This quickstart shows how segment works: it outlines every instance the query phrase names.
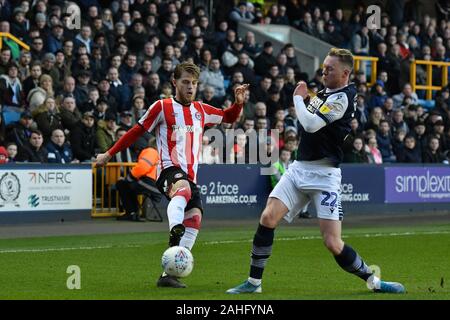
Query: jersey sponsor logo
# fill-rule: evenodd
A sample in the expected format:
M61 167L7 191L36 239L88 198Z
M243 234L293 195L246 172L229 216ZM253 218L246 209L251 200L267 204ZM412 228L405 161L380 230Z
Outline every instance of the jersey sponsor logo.
M322 114L329 114L327 113L331 112L332 108L332 106L325 104L321 106L319 110Z
M174 131L186 133L192 133L198 131L202 132L202 128L200 127L196 127L192 125L178 125L174 124L173 126L172 124L172 130Z
M306 107L309 112L313 114L319 109L324 102L324 101L317 96L313 97L307 107Z

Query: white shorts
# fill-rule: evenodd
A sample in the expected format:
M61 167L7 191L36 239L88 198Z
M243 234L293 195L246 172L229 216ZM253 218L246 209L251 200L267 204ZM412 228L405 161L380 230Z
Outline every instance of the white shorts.
M315 206L318 219L337 220L341 221L343 218L343 213L341 203L341 169L331 166L320 160L307 162L294 161L283 175L269 196L281 200L289 210L284 219L291 223L301 210L312 200Z

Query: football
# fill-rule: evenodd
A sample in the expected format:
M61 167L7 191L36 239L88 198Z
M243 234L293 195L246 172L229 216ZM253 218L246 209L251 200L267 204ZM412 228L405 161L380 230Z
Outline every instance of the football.
M162 258L162 267L165 273L169 275L182 278L188 276L192 272L194 264L194 259L192 254L187 248L179 246L174 246L169 248L163 253Z

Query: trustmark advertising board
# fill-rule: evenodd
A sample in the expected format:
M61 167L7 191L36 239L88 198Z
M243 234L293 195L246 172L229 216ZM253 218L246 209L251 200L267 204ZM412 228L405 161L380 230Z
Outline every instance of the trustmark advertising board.
M56 211L68 211L91 210L92 206L92 172L91 165L68 165L18 164L4 165L0 167L0 212L13 212L22 213L43 211L47 212Z

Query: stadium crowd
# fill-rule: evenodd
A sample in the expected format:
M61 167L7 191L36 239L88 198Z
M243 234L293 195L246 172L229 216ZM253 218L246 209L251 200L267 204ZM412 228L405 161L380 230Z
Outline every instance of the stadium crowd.
M281 133L277 140L270 137L257 144L268 152L277 146L285 161L296 158L299 125L291 98L297 82L304 79L312 93L322 89L321 69L311 78L300 69L293 44L286 44L280 52L274 52L272 42L257 43L253 32L247 32L243 38L237 36L237 22L290 25L335 46L351 49L354 54L379 57L377 83L369 88L365 71L356 72L352 77L358 88L357 107L351 133L346 141L345 162L360 163L448 163L450 155L450 90L448 86L435 93L433 108L426 102L422 92L412 92L409 76L409 65L412 59L450 61L450 25L446 9L438 4L436 17L421 16L419 7L412 5L417 1L410 1L406 8L385 8L389 14L383 12L380 30L367 30L364 5L357 5L347 19L342 8L333 9L305 0L282 0L266 9L261 0L241 2L217 9L213 26L204 7L193 7L185 1L139 0L77 0L82 12L80 29L71 29L71 16L65 13L64 0L0 0L0 32L9 32L30 45L31 51L21 50L14 41L4 37L0 57L0 102L2 109L0 122L0 162L21 162L64 163L93 161L97 153L104 152L132 126L155 100L173 96L173 88L170 81L174 67L181 61L190 60L201 68L198 100L223 109L232 103L234 86L247 82L252 86L239 121L231 125L223 124L218 128L225 136L227 129L242 128L247 134L237 135L229 154L212 146L207 134L203 140L202 163L249 162L248 133L254 130L277 130ZM139 151L146 146L148 136L115 157L116 162L136 161ZM417 68L418 84L425 81L425 69ZM433 81L440 86L441 72L437 67L433 73Z

